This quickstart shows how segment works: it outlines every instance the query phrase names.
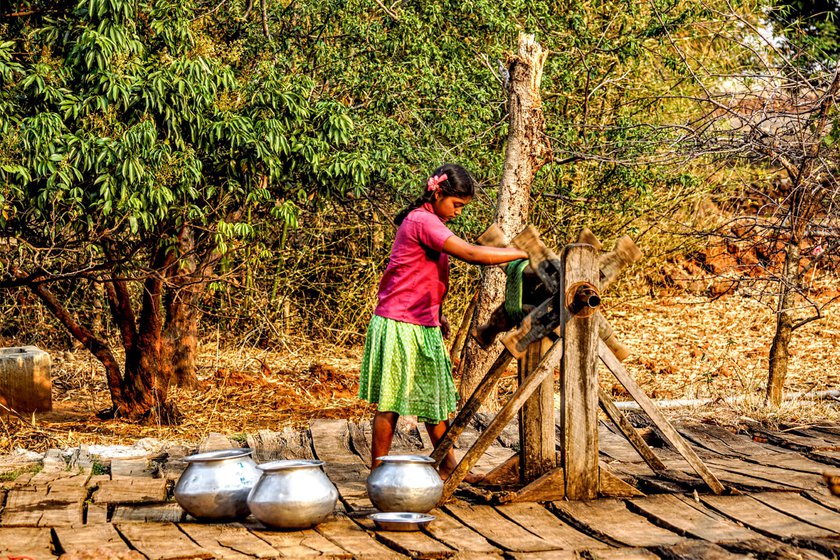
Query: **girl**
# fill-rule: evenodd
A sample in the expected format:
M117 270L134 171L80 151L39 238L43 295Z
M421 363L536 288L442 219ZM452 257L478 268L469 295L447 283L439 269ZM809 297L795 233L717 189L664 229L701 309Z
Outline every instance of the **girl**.
M471 245L455 235L443 224L459 215L474 194L475 180L462 166L447 163L436 170L428 180L422 195L394 218L398 227L389 262L379 285L377 306L368 328L361 371L359 397L379 406L373 420L372 449L372 470L382 462L377 458L388 454L399 415L416 415L424 424L435 447L446 432L448 415L455 410L458 396L451 374L451 364L442 340L449 335L449 325L441 310L441 304L448 288L450 255L473 264L494 265L528 257L526 253L516 248L500 248ZM451 449L439 468L441 477L446 479L458 464Z

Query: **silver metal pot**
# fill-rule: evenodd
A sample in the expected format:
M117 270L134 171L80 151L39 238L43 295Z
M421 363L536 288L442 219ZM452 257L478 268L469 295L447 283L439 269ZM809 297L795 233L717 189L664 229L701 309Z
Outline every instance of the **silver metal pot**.
M203 453L189 456L184 459L189 464L180 477L174 489L174 497L184 510L196 518L206 520L217 520L241 518L248 516L247 496L261 474L251 456L251 449L230 449Z
M368 476L366 485L369 499L378 510L385 512L406 512L425 513L434 508L442 496L443 482L434 467L434 460L427 456L413 455L394 455L378 457L383 462Z
M320 468L324 463L317 460L281 460L258 465L258 469L262 470L262 475L249 494L247 502L252 514L266 526L285 529L302 529L312 527L325 520L335 509L338 497L338 493L334 485Z

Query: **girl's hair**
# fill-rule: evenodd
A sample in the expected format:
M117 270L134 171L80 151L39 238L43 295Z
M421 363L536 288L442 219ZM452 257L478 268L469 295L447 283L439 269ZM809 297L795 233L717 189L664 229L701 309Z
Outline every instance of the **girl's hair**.
M460 165L447 163L439 167L432 173L431 178L438 177L445 175L447 179L437 182L438 188L431 190L424 184L423 194L401 211L394 219L394 223L399 226L411 211L421 206L425 203L433 200L434 193L439 190L442 196L473 197L475 189L475 180L467 170Z

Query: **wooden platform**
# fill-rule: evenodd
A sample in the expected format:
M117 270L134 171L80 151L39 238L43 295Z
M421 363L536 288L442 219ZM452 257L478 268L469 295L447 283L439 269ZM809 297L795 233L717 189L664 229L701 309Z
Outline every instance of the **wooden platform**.
M706 492L703 483L677 454L665 448L654 448L669 470L655 474L624 439L606 424L600 425L599 442L602 464L646 494L642 497L575 502L488 504L463 487L452 501L432 512L438 518L423 532L407 533L376 531L365 515L374 511L364 492L371 429L339 420L315 420L307 432L293 435L263 432L248 438L258 461L285 458L316 457L326 462L325 470L340 492L340 505L333 518L312 530L284 532L266 529L251 518L241 523L203 524L190 519L172 499L172 486L184 464L180 461L112 466L112 475L91 475L90 469L69 471L53 463L35 475L28 474L2 485L3 510L0 514L0 560L8 557L177 559L198 558L353 558L370 559L415 558L616 559L701 558L819 559L840 557L840 498L829 495L820 475L840 465L840 426L792 427L784 431L735 434L719 427L696 424L677 427L728 490L727 495L715 496ZM487 471L509 458L518 444L515 427L502 433L475 470ZM424 431L402 430L395 441L394 453L428 453L432 450ZM482 418L475 427L464 432L456 455L478 436Z

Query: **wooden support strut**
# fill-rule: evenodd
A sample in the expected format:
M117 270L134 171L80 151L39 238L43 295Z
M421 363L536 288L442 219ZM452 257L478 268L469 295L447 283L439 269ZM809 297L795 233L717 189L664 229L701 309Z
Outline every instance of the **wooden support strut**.
M492 443L498 436L526 401L547 376L551 375L563 354L563 343L558 341L547 351L538 365L496 415L490 424L474 443L445 482L440 504L447 500Z
M598 351L600 359L639 405L665 437L669 444L684 458L715 494L720 494L726 491L724 487L677 431L636 383L621 363L613 354L603 341L600 341Z
M449 426L442 439L430 455L435 461L435 468L439 467L444 458L477 412L497 382L505 372L514 357L504 348L488 372L480 382L468 400L461 409L454 420L450 422Z

